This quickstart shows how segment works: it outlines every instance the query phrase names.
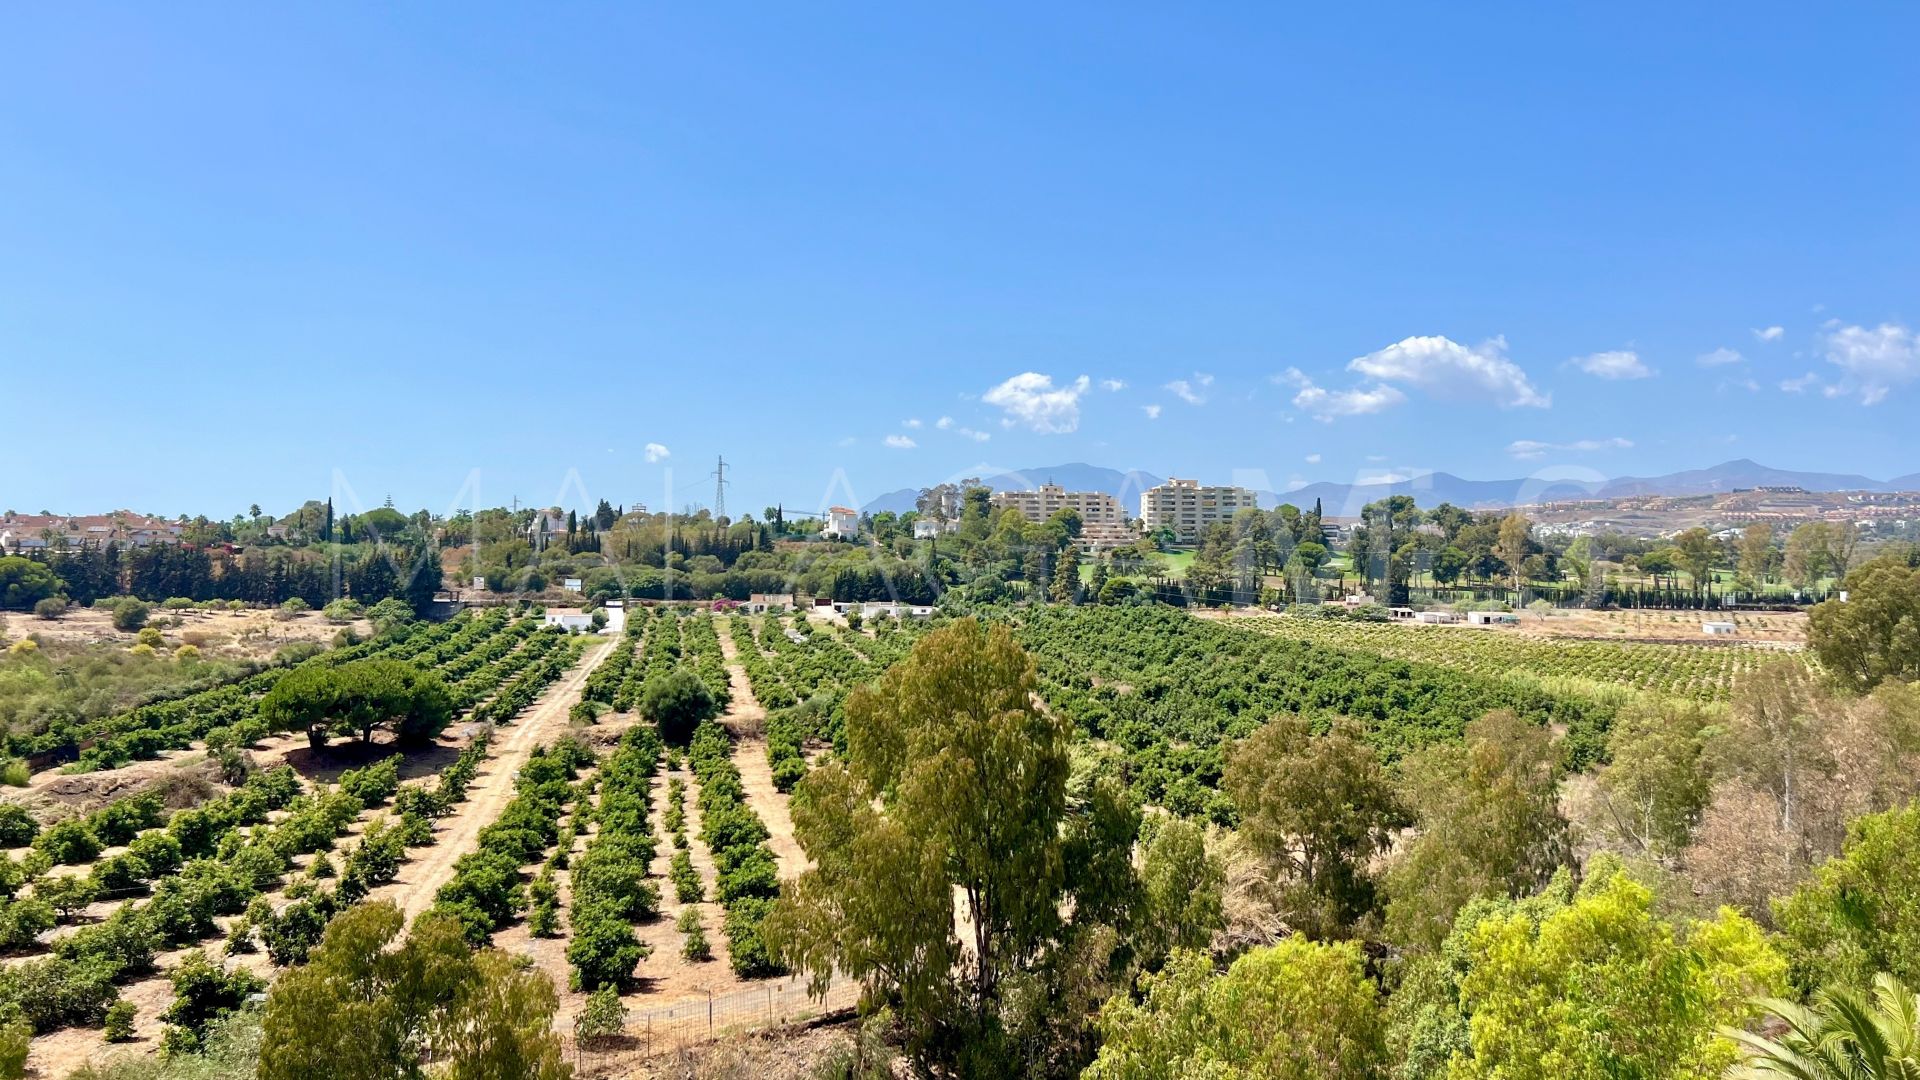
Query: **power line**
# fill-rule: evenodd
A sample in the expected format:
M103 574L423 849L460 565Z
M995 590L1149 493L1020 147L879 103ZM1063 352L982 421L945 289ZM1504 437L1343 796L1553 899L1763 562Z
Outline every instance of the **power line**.
M716 488L713 509L713 516L716 521L726 516L725 503L725 489L729 482L726 478L727 464L723 455L718 458L717 469L711 474L716 482Z

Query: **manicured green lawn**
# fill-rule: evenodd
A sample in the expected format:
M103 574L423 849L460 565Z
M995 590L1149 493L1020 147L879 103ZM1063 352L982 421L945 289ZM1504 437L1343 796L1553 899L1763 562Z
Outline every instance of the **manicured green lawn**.
M1176 549L1159 555L1167 564L1169 576L1174 579L1184 579L1195 554L1194 549ZM1080 577L1083 582L1090 582L1094 564L1097 560L1084 558L1080 568Z

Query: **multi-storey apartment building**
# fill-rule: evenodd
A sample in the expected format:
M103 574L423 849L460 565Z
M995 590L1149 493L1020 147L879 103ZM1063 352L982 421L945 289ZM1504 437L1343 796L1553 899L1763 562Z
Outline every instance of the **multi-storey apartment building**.
M1249 489L1230 486L1202 486L1196 480L1169 478L1165 483L1141 493L1141 516L1144 529L1151 533L1163 527L1171 529L1178 541L1188 543L1196 541L1206 527L1216 522L1230 521L1238 510L1257 506L1254 492Z
M1121 525L1125 523L1125 514L1118 500L1105 492L1068 492L1056 484L1047 483L1034 490L1026 491L1014 490L996 491L989 497L993 506L1018 510L1028 521L1041 522L1062 509L1071 509L1078 513L1083 524Z
M1135 535L1117 498L1104 492L1072 492L1050 482L1029 491L1014 490L996 491L990 498L995 507L1016 510L1029 521L1043 521L1061 509L1071 509L1079 515L1082 524L1081 539L1083 546L1093 551L1131 543Z

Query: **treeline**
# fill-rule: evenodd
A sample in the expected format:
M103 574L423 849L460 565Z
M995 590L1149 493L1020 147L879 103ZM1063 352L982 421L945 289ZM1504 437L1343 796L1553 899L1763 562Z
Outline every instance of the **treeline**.
M198 601L231 600L273 606L298 598L316 609L344 595L369 605L388 598L400 598L418 611L424 610L441 587L441 564L437 553L429 546L356 545L335 547L328 550L277 548L234 552L224 548L201 548L184 545L157 545L124 549L111 543L98 548L34 553L59 578L59 591L78 604L89 605L99 598L128 595L155 602L177 597Z

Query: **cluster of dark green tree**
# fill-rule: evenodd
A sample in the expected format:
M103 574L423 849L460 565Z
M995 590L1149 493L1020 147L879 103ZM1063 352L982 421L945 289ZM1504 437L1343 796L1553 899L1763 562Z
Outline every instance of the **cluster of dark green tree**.
M296 598L315 610L344 595L369 606L389 598L401 599L417 612L425 611L442 584L442 569L437 550L430 542L407 543L358 543L306 549L198 547L182 544L121 549L116 543L76 550L53 550L35 553L58 580L57 592L84 606L104 597L127 595L154 602L175 598L234 601L275 607Z
M415 744L431 740L447 727L453 716L452 701L444 681L433 670L402 660L367 659L336 665L298 667L284 675L259 702L259 717L271 731L306 731L313 746L323 746L330 736L350 733L370 743L376 730L389 730L399 742Z

